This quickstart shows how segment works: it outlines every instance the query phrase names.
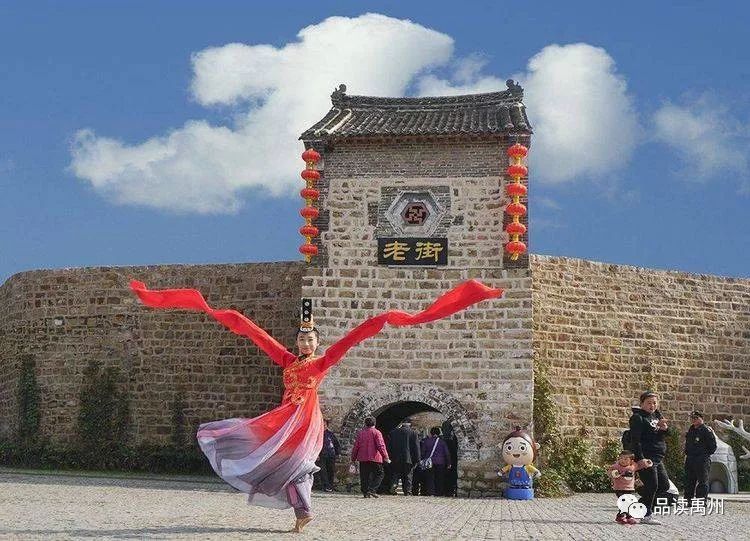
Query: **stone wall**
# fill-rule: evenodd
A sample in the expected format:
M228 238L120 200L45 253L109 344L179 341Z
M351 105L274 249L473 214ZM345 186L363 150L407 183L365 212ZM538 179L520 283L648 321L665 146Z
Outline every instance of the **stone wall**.
M210 304L236 308L252 317L288 347L293 346L299 296L313 296L324 346L333 342L360 320L386 309L420 310L447 288L472 277L506 290L505 298L484 303L444 321L413 328L387 328L382 334L354 348L321 387L322 408L347 444L366 414L376 414L396 402L416 400L453 418L464 455L461 463L464 493L492 492L494 446L513 422L527 423L531 414L532 311L534 361L549 364L564 431L587 425L599 443L618 436L626 424L630 406L651 380L662 395L664 412L681 430L687 426L687 413L697 406L711 418L727 415L748 419L750 412L750 280L661 271L557 257L532 256L530 270L497 268L401 269L371 266L369 258L342 255L349 263L331 268L306 267L299 263L73 269L20 273L0 286L0 436L10 436L15 428L19 357L26 352L35 355L42 394L42 431L56 441L67 441L73 433L83 369L91 359L121 367L132 403L133 441L167 442L172 431L172 406L181 396L190 428L208 420L236 416L255 416L279 403L280 371L252 345L201 314L150 310L138 305L126 286L132 276L154 287L195 287L207 293ZM365 237L361 251L371 250Z
M84 368L92 359L121 369L131 405L133 442L167 443L174 429L172 419L175 403L182 400L190 431L200 422L235 416L255 416L278 404L281 393L280 370L247 339L234 335L206 315L182 311L151 310L140 305L127 286L130 277L137 278L153 288L198 287L213 306L235 308L248 315L288 347L293 346L301 284L301 263L265 263L259 264L67 269L21 273L10 278L0 289L0 436L12 436L17 420L16 397L20 354L33 354L36 361L36 373L41 389L41 431L55 441L69 441L74 432Z
M532 411L531 282L524 258L509 269L503 255L503 206L509 202L504 194L505 142L498 140L354 140L338 141L324 152L321 209L325 215L320 242L323 255L305 274L303 295L314 299L317 326L321 329L324 344L340 339L354 324L390 308L415 312L427 307L437 296L471 277L507 291L502 299L485 302L445 320L418 327L385 329L381 334L355 347L321 384L321 402L324 414L334 420L334 428L340 428L344 445L350 445L365 416L378 413L395 404L410 401L423 403L451 418L458 438L461 457L460 486L462 493L478 494L495 491L497 454L495 446L515 423L529 424ZM449 265L433 268L377 266L377 238L393 234L383 221L384 211L398 192L424 191L432 189L435 200L450 213L440 220L439 233L449 239Z
M643 390L654 383L661 396L663 412L679 430L687 429L689 411L703 409L707 420L727 416L750 418L750 280L655 270L559 257L533 256L531 262L533 301L534 359L550 366L550 378L556 390L555 398L561 409L562 430L574 430L581 426L590 427L600 444L607 438L618 438L626 426L631 406Z

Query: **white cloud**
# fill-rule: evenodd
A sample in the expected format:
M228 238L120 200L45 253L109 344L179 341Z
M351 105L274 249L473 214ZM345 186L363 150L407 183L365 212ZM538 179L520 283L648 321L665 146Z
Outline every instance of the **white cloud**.
M453 40L448 36L405 20L399 20L376 14L367 14L356 18L332 17L301 30L296 41L283 46L231 44L199 51L192 58L194 74L191 87L194 98L204 106L232 106L236 118L231 126L213 126L204 121L191 121L169 133L135 145L128 145L116 139L97 135L91 130L79 130L73 143L71 169L75 175L91 183L95 190L117 203L140 205L183 212L220 213L236 211L242 205L242 192L251 188L272 195L293 194L303 186L298 174L302 170L300 133L322 117L330 107L329 94L339 83L346 82L350 93L398 96L403 94L415 76L434 66L448 62L453 53Z
M442 78L434 74L424 74L417 82L417 91L420 96L433 96L456 95L489 92L494 92L506 89L505 80L491 75L485 75L481 73L487 62L486 58L479 55L470 55L470 56L454 60L451 65L452 71L450 79Z
M536 179L553 183L569 181L584 176L596 178L610 174L628 163L636 145L639 132L638 121L623 77L616 73L614 61L604 49L582 43L563 45L549 45L529 60L526 72L513 76L524 85L524 98L534 130L533 148L530 157L533 175ZM449 81L428 74L421 79L418 87L421 94L445 95L495 91L505 88L504 79L480 74L484 64L479 60L471 57L458 64L455 75Z
M555 210L559 210L562 208L560 204L552 198L546 197L537 197L535 199L536 203L545 208Z
M628 163L636 146L639 133L638 121L623 77L616 73L614 61L604 49L581 43L562 46L552 45L546 47L529 61L526 74L520 77L525 87L525 102L536 121L534 125L533 160L534 175L551 182L564 182L583 176L595 178L617 170Z
M168 133L131 145L88 129L78 131L73 144L71 171L111 201L182 212L222 213L238 211L247 192L277 196L294 194L301 186L300 133L323 116L330 106L329 94L341 81L346 83L350 94L401 96L414 84L420 95L439 95L504 90L506 77L482 74L487 62L480 54L454 59L452 37L410 22L370 13L356 18L332 17L300 30L297 40L280 47L234 43L197 52L192 56L193 76L190 89L195 100L205 107L227 107L234 117L230 125L218 126L194 119ZM630 160L639 128L623 78L616 73L613 59L603 49L584 44L547 46L530 60L526 72L515 76L525 85L525 97L535 132L531 157L532 175L543 182L564 182L584 176L606 177ZM437 67L453 74L447 79L435 75Z
M729 173L747 174L748 168L747 152L750 147L748 140L748 131L730 117L728 109L715 99L704 96L683 105L665 103L654 115L654 135L657 140L673 148L682 159L682 167L677 173L685 179L701 181ZM744 193L747 186L745 183L740 189Z

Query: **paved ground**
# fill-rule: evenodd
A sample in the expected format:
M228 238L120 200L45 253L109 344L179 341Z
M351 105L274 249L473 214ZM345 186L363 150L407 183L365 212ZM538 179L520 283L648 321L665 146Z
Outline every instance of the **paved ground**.
M391 496L374 500L351 494L314 493L315 519L302 534L287 533L293 522L291 510L279 511L247 506L241 494L231 492L221 484L189 481L96 478L59 475L52 476L0 473L0 539L285 539L395 539L399 540L508 539L634 539L689 539L693 540L750 539L750 501L725 501L723 515L665 517L663 526L622 526L613 522L615 509L613 496L604 494L584 494L562 499L539 499L532 502Z

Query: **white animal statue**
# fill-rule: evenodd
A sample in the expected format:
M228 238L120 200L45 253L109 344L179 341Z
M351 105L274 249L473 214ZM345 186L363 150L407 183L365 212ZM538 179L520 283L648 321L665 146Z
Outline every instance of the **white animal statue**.
M715 420L715 423L720 427L737 434L744 439L750 442L750 433L745 430L743 420L739 420L737 425L734 424L734 420L727 419L723 421L719 420ZM745 453L738 458L745 459L750 459L750 451L747 447L743 446L742 447L743 452Z

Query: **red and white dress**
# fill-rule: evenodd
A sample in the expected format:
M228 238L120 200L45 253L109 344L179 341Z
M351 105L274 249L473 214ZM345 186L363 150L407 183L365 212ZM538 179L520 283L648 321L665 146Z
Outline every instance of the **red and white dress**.
M307 359L297 357L245 316L234 310L213 310L196 289L148 290L143 282L131 281L131 288L145 305L156 308L179 308L207 313L235 333L250 339L283 369L284 395L280 406L255 418L235 418L201 424L197 434L198 442L217 474L228 483L249 495L249 503L274 508L309 507L309 488L300 491L300 484L318 469L315 464L323 442L323 420L319 405L317 390L330 368L340 361L349 349L380 332L386 323L395 326L409 326L441 319L480 301L501 296L503 290L490 288L472 279L443 294L426 310L413 315L400 311L389 311L366 320L326 350L323 356Z

